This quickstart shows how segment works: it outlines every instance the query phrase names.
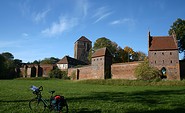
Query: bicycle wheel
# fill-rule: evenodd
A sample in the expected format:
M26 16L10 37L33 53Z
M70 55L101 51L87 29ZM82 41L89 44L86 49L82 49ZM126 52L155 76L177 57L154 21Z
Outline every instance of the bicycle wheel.
M68 113L68 105L66 99L65 102L62 104L60 112L64 113Z
M45 106L43 101L41 100L39 100L35 98L35 99L30 100L29 104L29 108L33 111L38 113L39 112L44 112L46 107Z

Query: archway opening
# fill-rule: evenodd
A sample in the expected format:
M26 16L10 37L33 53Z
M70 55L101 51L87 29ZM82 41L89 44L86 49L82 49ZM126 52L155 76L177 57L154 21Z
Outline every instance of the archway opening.
M161 74L161 79L166 79L167 77L167 71L165 67L164 66L161 70L162 76Z
M33 67L31 67L31 77L36 77L36 69L33 65Z

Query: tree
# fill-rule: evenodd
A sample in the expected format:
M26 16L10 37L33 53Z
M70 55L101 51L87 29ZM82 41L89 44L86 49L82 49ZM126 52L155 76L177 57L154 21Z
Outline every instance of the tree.
M1 65L3 66L1 66L3 69L1 79L11 79L17 77L17 75L15 71L16 65L15 67L14 61L14 57L11 53L7 52L1 54L1 58L2 64Z
M133 56L133 60L136 61L144 61L147 56L146 55L144 52L138 51L139 52L134 52Z
M40 61L41 64L56 64L60 59L53 57L49 57L51 58L45 58L45 59Z
M183 20L179 18L173 23L173 24L168 32L170 34L168 35L173 35L174 32L176 36L176 38L178 41L178 45L179 51L180 53L184 52L184 59L185 57L185 20Z
M136 77L141 80L151 80L156 79L160 77L160 72L157 68L151 67L149 66L149 62L150 61L146 60L140 64L136 67L134 72Z
M93 49L94 51L101 48L106 47L110 50L111 53L114 53L116 51L117 45L115 42L113 42L110 40L104 37L97 39L94 44Z
M14 58L14 57L11 53L7 52L3 52L5 53L2 53L2 57L3 55L6 59L10 60L13 60Z
M6 60L2 54L0 54L0 79L2 79L6 78L6 72L5 74L6 69L5 64Z
M124 54L123 58L124 62L129 62L133 60L132 57L134 54L135 53L131 47L126 46L124 49L124 53L123 56Z
M54 78L65 79L69 79L67 76L67 72L65 71L61 71L60 69L56 68L55 69L50 71L49 74L50 78Z
M91 60L91 57L93 53L94 52L98 49L105 47L106 47L110 50L111 54L115 57L113 57L113 61L114 63L120 61L116 58L119 58L115 55L118 55L118 52L119 48L117 43L113 42L109 39L104 37L100 38L98 38L95 42L93 47L90 53L89 54L88 59Z

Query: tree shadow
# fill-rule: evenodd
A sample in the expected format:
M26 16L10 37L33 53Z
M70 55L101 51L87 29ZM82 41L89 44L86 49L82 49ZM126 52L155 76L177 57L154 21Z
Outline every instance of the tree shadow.
M20 102L29 102L31 100L0 100L0 103L3 102L1 103L5 102L10 103L13 102L11 103Z
M185 98L180 103L176 103L179 102L178 97L179 96L184 96L185 97L185 89L181 89L183 90L160 90L158 91L150 90L131 92L93 92L89 95L88 96L80 97L68 98L68 101L71 102L77 102L98 101L102 101L105 103L110 102L110 101L118 104L131 103L129 104L136 103L141 104L148 107L149 108L154 108L154 110L142 109L140 110L142 111L138 111L138 108L134 109L134 107L124 109L124 113L126 110L126 113L157 113L162 113L166 112L173 113L180 113L185 112ZM94 112L100 113L102 111L98 109L97 112L95 107L95 111L91 111L87 109L80 109L78 113ZM161 106L166 106L164 105L168 105L168 107L158 107ZM174 95L176 99L177 97L177 102L174 98ZM171 101L172 99L172 102L168 102Z

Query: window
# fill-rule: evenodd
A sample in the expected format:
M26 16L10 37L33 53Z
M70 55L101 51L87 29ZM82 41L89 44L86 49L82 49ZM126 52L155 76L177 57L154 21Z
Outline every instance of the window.
M155 63L156 65L156 60Z
M164 65L164 61L163 59L163 63Z
M99 59L102 60L102 58Z
M156 55L156 53L153 54Z
M171 62L172 64L172 59Z
M163 55L164 55L163 51L162 54Z
M172 52L170 52L170 55L172 55Z

